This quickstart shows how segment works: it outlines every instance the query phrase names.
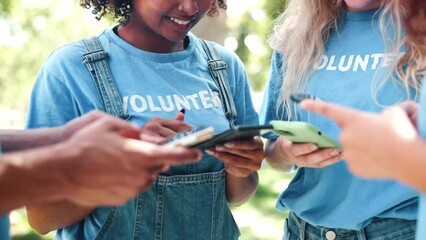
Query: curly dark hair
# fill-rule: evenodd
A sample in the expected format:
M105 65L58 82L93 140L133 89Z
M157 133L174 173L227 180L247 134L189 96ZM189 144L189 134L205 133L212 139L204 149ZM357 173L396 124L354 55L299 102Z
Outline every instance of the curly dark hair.
M127 23L130 19L132 7L132 0L80 0L80 6L81 6L87 9L92 9L92 13L95 15L97 20L99 20L105 15L110 15L116 20L120 23ZM206 15L210 16L214 16L218 15L220 8L226 10L227 6L225 0L215 0L213 6Z

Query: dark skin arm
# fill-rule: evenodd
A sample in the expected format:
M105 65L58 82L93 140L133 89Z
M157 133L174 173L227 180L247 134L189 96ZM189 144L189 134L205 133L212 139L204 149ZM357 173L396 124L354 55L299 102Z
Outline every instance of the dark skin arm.
M257 169L258 171L265 156L263 149L263 143L259 137L255 137L249 140L231 141L222 145L218 145L206 151L207 153L219 158L224 164L226 172L227 170L226 185L226 196L229 203L236 206L240 206L246 202L255 194L258 183L258 176Z

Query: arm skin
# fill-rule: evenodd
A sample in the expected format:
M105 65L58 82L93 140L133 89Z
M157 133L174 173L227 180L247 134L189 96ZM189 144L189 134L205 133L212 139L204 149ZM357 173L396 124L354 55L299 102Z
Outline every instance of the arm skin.
M234 175L228 173L226 177L226 194L227 200L231 205L236 206L240 206L249 200L255 193L257 189L259 179L257 174L259 173L255 172L246 177L238 177Z
M269 165L275 169L284 172L290 172L299 167L322 168L334 164L342 159L342 155L336 148L328 148L320 149L313 143L302 143L294 144L290 141L280 137L275 141L268 141L265 149L266 155L266 159Z
M59 128L42 128L44 129L24 130L0 130L0 141L2 148L2 152L9 152L22 150L49 145L55 143L55 137L61 129Z
M89 206L85 206L81 204L66 200L47 204L27 207L28 221L33 228L41 234L45 234L51 231L74 224L81 220L95 209L95 205ZM150 179L145 184L139 187L139 191L135 192L132 196L134 196L150 186L159 172L166 170L171 164L189 162L200 159L202 153L198 150L185 148L181 147L167 147L154 144L150 144L149 147L137 146L139 151L147 152L142 160L152 165L149 169L140 173L139 179ZM181 131L191 129L191 126L183 122L184 117L183 113L179 113L172 119L153 118L139 129L139 138L145 141L154 142L161 142L167 138ZM120 149L120 146L115 147L108 143L102 144L115 152ZM124 161L129 159L126 153L122 154L118 153L117 158ZM116 174L116 180L123 180L123 176L130 175L126 173ZM111 196L104 195L104 199L109 199ZM102 138L96 135L97 142ZM135 179L128 179L134 182ZM182 153L186 152L186 156ZM131 165L129 170L133 168ZM187 158L184 161L183 157Z
M426 194L426 179L424 171L426 168L426 141L419 137L404 143L400 142L397 147L399 154L395 155L391 158L387 159L389 162L389 167L392 176L388 177L400 181L417 189Z
M66 150L63 145L57 145L31 150L9 153L0 156L0 190L1 194L0 203L0 212L5 213L13 209L30 204L36 204L48 201L53 201L66 198L69 194L64 186L68 185L67 180L57 172L60 169L49 169L50 163L58 158L68 158L70 154ZM18 148L13 149L18 151Z
M246 202L255 194L258 184L258 176L257 172L260 168L265 155L263 148L263 143L259 137L256 137L250 140L230 141L222 145L218 145L213 148L206 150L207 153L216 157L224 163L225 169L227 171L226 180L226 196L229 203L235 206L240 206Z
M355 110L329 103L313 101L304 101L300 105L306 109L323 115L335 121L342 129L342 131L339 137L344 149L343 153L351 171L362 177L371 178L376 178L395 179L412 186L426 193L426 175L423 173L426 168L426 141L418 135L417 128L417 104L411 101L402 103L396 106L391 107L378 114L374 114Z
M272 141L268 140L266 144L265 150L266 158L267 163L273 168L280 171L288 173L290 173L297 168L294 163L289 162L283 153L282 154L279 150L275 150L275 149L277 142L281 141L281 138L280 138L276 140L278 141Z

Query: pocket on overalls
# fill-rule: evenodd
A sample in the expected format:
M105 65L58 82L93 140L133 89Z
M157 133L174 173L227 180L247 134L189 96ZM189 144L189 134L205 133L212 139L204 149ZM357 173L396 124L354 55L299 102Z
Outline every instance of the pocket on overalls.
M110 207L106 218L104 217L104 213L98 215L97 209L91 214L94 221L94 223L103 223L98 233L94 239L97 240L108 240L127 239L131 239L134 234L135 216L135 207L136 199L132 199L126 204L122 206ZM103 209L107 209L107 207L103 207Z

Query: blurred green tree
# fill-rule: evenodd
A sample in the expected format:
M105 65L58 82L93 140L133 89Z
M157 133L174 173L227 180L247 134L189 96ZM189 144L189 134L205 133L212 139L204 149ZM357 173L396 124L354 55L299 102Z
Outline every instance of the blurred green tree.
M76 0L63 0L59 1L43 0L38 1L26 0L13 1L11 0L0 0L0 26L1 30L0 35L0 104L9 108L16 108L25 111L31 87L39 68L44 60L54 49L68 42L77 40L84 36L89 36L94 34L108 24L106 21L96 21L89 11L82 8L76 4Z
M255 91L259 91L263 89L269 72L269 66L271 54L271 50L267 43L267 39L270 32L273 21L284 8L286 0L260 0L258 1L251 1L256 3L248 6L250 7L235 16L229 16L228 19L229 36L231 37L230 41L236 40L237 42L235 50L245 64L249 76Z

